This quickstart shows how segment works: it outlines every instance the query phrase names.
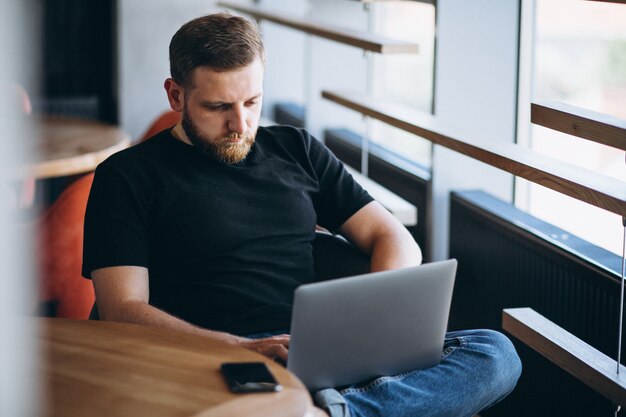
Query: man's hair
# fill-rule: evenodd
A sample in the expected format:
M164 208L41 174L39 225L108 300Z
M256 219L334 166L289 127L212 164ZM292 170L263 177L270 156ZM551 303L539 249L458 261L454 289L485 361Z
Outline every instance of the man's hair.
M225 71L237 69L248 65L258 58L265 62L265 53L261 35L255 24L245 18L225 13L216 13L194 19L183 25L174 35L169 45L170 65L171 78L183 87L191 87L193 70L198 67L205 67L215 71Z

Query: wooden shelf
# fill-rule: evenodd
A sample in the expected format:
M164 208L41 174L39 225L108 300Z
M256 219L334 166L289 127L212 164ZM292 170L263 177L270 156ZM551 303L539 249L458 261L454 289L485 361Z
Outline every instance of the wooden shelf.
M562 103L552 102L539 102L531 104L531 122L561 132L598 143L617 148L622 150L626 150L626 120L611 116L587 110Z
M228 8L254 17L261 20L265 20L320 37L360 48L364 50L384 54L418 53L418 44L395 40L388 38L367 33L352 31L320 23L316 23L308 19L273 11L260 7L228 2L218 2L218 6Z
M460 131L447 124L443 124L431 115L416 111L403 106L361 94L323 91L321 96L336 103L408 132L492 166L569 196L620 215L626 217L626 184L619 180L596 173L592 171L545 156L514 144L480 143L469 139L467 134Z
M536 312L530 308L503 309L502 328L508 332L552 362L566 371L614 403L622 406L626 405L626 368L620 364L620 375L616 373L616 361L576 337Z

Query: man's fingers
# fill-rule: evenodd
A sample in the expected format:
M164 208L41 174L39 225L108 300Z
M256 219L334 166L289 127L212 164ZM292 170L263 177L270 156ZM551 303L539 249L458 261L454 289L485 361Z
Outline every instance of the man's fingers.
M242 346L262 354L272 359L279 359L286 362L288 357L288 351L290 336L288 335L279 335L261 339L249 339L244 342Z
M275 344L267 346L267 350L260 352L271 359L275 359L277 358L286 362L288 357L288 349L284 345L280 344Z
M288 357L288 349L284 346L280 346L279 349L279 353L278 357L284 361L285 362L287 361Z
M261 339L257 339L256 342L262 344L267 344L271 345L276 344L282 345L288 348L290 343L290 335L275 335L277 336L272 336L267 338Z
M277 358L285 362L287 361L288 355L288 350L285 346L281 345L273 345L267 353L266 356L270 357L271 359L275 359Z
M274 336L270 339L274 340L287 347L289 347L290 339L290 335L284 334L285 335L280 335Z

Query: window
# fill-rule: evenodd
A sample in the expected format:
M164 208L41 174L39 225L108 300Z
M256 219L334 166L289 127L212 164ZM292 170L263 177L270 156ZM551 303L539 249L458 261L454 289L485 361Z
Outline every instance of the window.
M564 0L535 0L534 29L528 37L522 37L522 43L530 42L532 60L521 60L521 66L529 65L530 82L525 85L521 76L520 95L527 94L531 100L546 100L557 101L626 119L626 5L597 2ZM597 245L620 255L622 251L622 224L619 216L578 201L534 184L518 179L516 197L516 204L532 214L573 233ZM624 152L619 150L567 135L539 126L532 125L519 138L520 143L526 143L533 150L626 182L626 168ZM530 100L520 99L520 107L527 105ZM529 124L528 120L520 119L520 124ZM520 108L520 115L529 110ZM526 18L532 18L532 13Z
M373 71L372 90L374 94L424 112L431 113L433 106L433 94L435 27L435 6L431 4L409 1L403 2L384 2L373 7L374 32L395 39L419 43L419 54L406 54L373 56ZM430 165L431 143L411 134L382 123L374 121L372 125L371 137L372 141L380 144L408 158L426 166Z

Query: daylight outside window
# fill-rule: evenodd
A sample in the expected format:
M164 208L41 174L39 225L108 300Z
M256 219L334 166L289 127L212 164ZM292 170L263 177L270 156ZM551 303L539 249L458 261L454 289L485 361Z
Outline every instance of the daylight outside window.
M432 113L433 101L434 55L435 35L435 5L417 2L382 2L373 6L374 29L376 33L392 38L412 42L417 42L419 46L419 54L396 54L374 56L373 84L372 88L374 95L381 96L388 100L428 113ZM426 166L430 166L431 143L416 136L380 122L372 121L371 141L380 144L407 158Z
M561 102L594 111L626 119L626 5L597 2L570 0L535 0L534 39L521 39L531 42L533 59L530 85L519 88L531 88L530 98L534 101L547 100ZM619 216L523 180L518 180L516 202L519 207L538 217L612 252L622 255L622 222ZM532 150L623 181L626 188L626 171L625 156L623 151L564 134L539 126L531 125L527 137L519 136L520 144L527 143Z

